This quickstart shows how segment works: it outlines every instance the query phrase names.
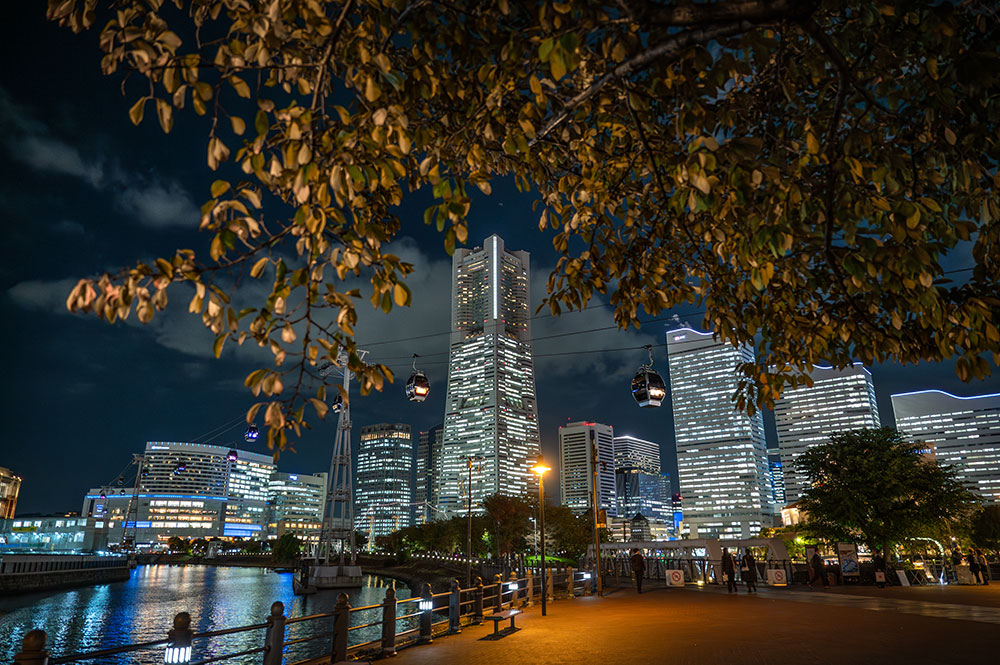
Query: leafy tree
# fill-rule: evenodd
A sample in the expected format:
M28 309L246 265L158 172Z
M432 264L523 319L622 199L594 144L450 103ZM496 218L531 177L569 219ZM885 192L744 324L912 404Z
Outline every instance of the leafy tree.
M272 547L272 558L275 562L282 563L294 562L298 557L301 551L302 545L302 541L294 534L290 532L286 532L275 541Z
M974 543L980 547L989 548L995 550L1000 550L1000 505L991 505L983 508L975 517L972 524L972 539Z
M198 222L207 235L208 253L187 250L79 282L67 299L69 310L95 313L113 323L134 312L145 323L179 290L215 336L216 356L227 342L255 342L273 352L274 365L256 370L244 381L265 410L269 444L281 447L304 425L307 404L322 418L328 411L326 387L317 366L345 352L364 394L394 378L387 366L361 362L353 338L360 292L344 282L358 275L370 280L370 304L385 311L413 303L405 278L413 269L386 248L401 229L401 210L412 192L429 187L436 198L423 220L438 227L448 252L464 241L475 190L488 194L499 175L537 193L539 224L561 256L547 284L551 312L582 308L598 294L609 295L618 326L638 325L640 315L687 304L705 307L703 324L731 343L756 344L757 362L745 364L737 404L746 409L771 402L784 387L807 383L810 364L950 359L963 380L987 375L1000 350L1000 232L998 16L990 2L919 0L520 1L324 0L305 2L202 0L49 0L49 18L78 32L100 25L101 69L107 75L123 75L133 124L154 113L166 133L180 111L206 116L207 166L220 170ZM974 265L952 283L944 259L970 250ZM255 298L247 287L258 279L270 285L266 296Z
M853 430L832 435L829 442L810 449L797 460L798 467L808 477L811 484L799 501L800 508L808 514L806 529L819 538L829 540L861 541L871 548L891 552L890 546L935 528L940 521L963 518L969 513L975 497L958 481L951 467L941 466L921 454L922 445L908 442L901 433L889 428Z
M532 526L530 520L533 514L532 502L522 497L516 497L500 494L495 494L484 498L483 505L486 513L485 517L493 545L493 552L502 557L523 550L526 546L526 535L532 532Z
M185 553L189 553L190 549L190 543L188 540L178 536L170 536L167 542L168 549L172 552Z

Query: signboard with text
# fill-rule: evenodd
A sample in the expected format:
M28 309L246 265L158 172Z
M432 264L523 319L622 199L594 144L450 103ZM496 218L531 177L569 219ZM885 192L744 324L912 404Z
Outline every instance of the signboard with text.
M837 551L841 572L843 579L858 579L860 576L860 569L859 565L856 545L852 543L837 543Z

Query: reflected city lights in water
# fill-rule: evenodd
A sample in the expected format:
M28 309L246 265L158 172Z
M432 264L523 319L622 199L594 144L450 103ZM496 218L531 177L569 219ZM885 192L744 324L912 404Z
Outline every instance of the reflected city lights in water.
M138 566L126 582L0 598L0 662L10 662L19 650L22 635L35 628L48 632L48 648L53 657L165 638L176 612L190 612L195 633L264 622L275 599L285 603L285 615L291 617L333 611L340 590L325 591L309 596L295 596L292 591L292 574L261 569L202 566L155 566ZM263 629L194 642L194 656L198 659L263 646ZM387 587L395 587L398 600L411 597L409 588L394 580L366 575L362 589L347 590L353 608L381 603ZM164 663L163 648L102 659L102 663L133 663L148 665ZM285 655L291 661L329 652L329 639L317 639L291 648ZM287 640L332 630L332 618L289 625ZM381 627L377 626L352 632L352 643L378 638ZM352 623L366 623L378 620L379 609L352 616Z

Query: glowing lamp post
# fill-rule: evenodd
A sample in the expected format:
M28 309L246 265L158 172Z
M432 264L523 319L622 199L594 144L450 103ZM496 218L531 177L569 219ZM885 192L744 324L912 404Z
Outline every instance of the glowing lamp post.
M544 617L546 614L546 592L547 588L546 571L546 562L544 510L544 474L552 469L545 464L543 457L540 455L535 465L531 470L539 476L539 525L541 544L540 550L541 580L541 612Z
M164 655L164 663L174 665L188 665L191 659L192 651L192 633L190 629L191 617L187 612L181 612L176 615L173 622L173 629L168 632L168 643Z

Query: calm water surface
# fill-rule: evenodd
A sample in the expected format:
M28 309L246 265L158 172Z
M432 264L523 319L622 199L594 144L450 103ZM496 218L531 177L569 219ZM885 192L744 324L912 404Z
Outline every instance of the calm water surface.
M165 638L176 612L189 611L195 633L264 622L275 599L284 602L287 618L332 611L341 590L324 591L310 596L294 596L292 589L292 574L252 568L149 565L133 570L129 581L59 591L0 598L0 663L11 662L26 631L43 628L48 634L48 649L53 657ZM263 646L263 629L194 642L194 660ZM365 576L362 589L347 590L352 608L382 603L387 586L395 587L398 599L411 597L411 591L402 583L376 576ZM330 639L326 637L290 647L285 653L288 661L329 653ZM100 663L163 663L163 646L144 652L101 658ZM286 640L332 630L332 618L289 625ZM351 632L351 644L379 638L380 625ZM353 625L380 620L380 610L354 614ZM261 653L229 660L222 663L261 662Z

